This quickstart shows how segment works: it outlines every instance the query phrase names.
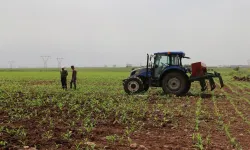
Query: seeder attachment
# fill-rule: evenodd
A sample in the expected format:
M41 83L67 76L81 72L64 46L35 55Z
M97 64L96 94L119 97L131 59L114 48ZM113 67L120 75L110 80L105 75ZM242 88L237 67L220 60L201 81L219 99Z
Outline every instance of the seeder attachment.
M207 73L202 76L194 77L190 77L190 81L192 82L197 81L199 81L201 86L201 91L205 91L207 88L206 81L205 81L206 79L210 81L209 82L211 90L212 92L216 87L216 85L213 78L219 78L219 80L221 88L224 87L223 79L222 78L220 74L221 73L214 72L214 74L212 73Z

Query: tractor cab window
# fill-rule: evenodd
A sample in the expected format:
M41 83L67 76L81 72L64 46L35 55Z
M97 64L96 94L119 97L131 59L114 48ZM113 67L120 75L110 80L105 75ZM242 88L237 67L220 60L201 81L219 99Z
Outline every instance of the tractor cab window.
M172 55L172 58L171 65L179 65L177 66L181 65L181 61L179 55Z
M155 59L154 68L155 68L154 73L154 77L158 78L159 77L160 77L161 72L170 64L170 60L169 56L161 55L156 55Z

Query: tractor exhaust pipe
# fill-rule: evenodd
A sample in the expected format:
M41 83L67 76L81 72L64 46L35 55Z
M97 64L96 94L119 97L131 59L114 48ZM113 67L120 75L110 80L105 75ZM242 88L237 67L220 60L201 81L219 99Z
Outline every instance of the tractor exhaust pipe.
M147 54L147 60L146 73L146 79L148 82L148 74L149 62L149 54Z

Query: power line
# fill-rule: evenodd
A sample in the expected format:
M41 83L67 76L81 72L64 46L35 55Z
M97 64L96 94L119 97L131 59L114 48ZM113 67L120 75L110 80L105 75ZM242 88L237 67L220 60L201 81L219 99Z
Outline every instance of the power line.
M41 57L43 60L44 64L44 68L47 69L48 65L48 61L50 57L51 56L41 56Z
M58 66L58 68L61 68L62 66L62 62L64 58L57 58Z

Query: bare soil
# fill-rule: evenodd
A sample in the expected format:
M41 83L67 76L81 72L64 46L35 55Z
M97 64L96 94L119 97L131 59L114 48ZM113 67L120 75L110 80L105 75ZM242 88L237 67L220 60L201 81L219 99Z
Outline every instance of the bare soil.
M248 77L240 77L234 76L233 79L237 81L245 81L250 82L250 78Z
M224 90L225 94L229 94L233 100L233 106L228 96L223 95L219 89L215 91L215 102L213 101L213 95L209 94L195 95L191 94L180 98L176 97L171 103L163 103L164 107L169 107L170 111L174 112L173 118L161 126L154 126L152 121L149 117L144 120L142 129L137 131L130 135L131 141L133 143L137 143L137 145L142 145L148 149L152 150L189 149L196 149L196 142L193 138L194 134L199 133L202 135L204 149L234 149L235 147L230 138L225 131L220 121L229 126L229 135L244 149L250 149L250 125L246 122L250 122L250 104L242 97L238 97L237 92L242 93L244 90L232 85L225 85ZM63 140L61 135L69 130L70 125L64 123L64 120L70 120L70 116L66 117L67 109L59 110L48 105L48 106L34 108L28 111L37 111L39 116L32 118L22 119L11 124L7 123L11 116L0 109L0 125L5 128L14 129L21 127L27 132L27 141L26 145L40 149L76 149L76 143L83 141L86 137L78 130L81 125L81 121L75 123L75 126L71 130L72 133L71 140ZM125 126L118 123L114 123L114 119L108 119L106 120L99 120L96 125L87 138L96 144L96 149L115 149L122 150L131 149L130 144L126 139L112 143L106 139L106 136L113 135L123 136L125 132ZM19 149L21 148L14 145L24 145L19 141L20 137L11 136L11 135L4 132L0 135L0 139L5 139L9 144L10 142L9 149ZM42 126L39 122L44 115L43 110L46 108L51 108L50 117L54 118L54 128L51 128L47 119ZM202 99L201 114L199 118L199 130L195 131L196 104L199 99ZM148 97L148 102L149 108L153 107L157 102L157 95L152 95ZM43 139L44 132L49 130L52 132L52 137L48 140ZM35 85L50 84L54 81L41 81L29 83ZM215 104L216 103L221 117L216 116ZM23 93L18 93L21 98ZM235 107L237 108L238 112L236 111ZM240 117L239 111L242 115ZM241 117L245 117L245 120Z

